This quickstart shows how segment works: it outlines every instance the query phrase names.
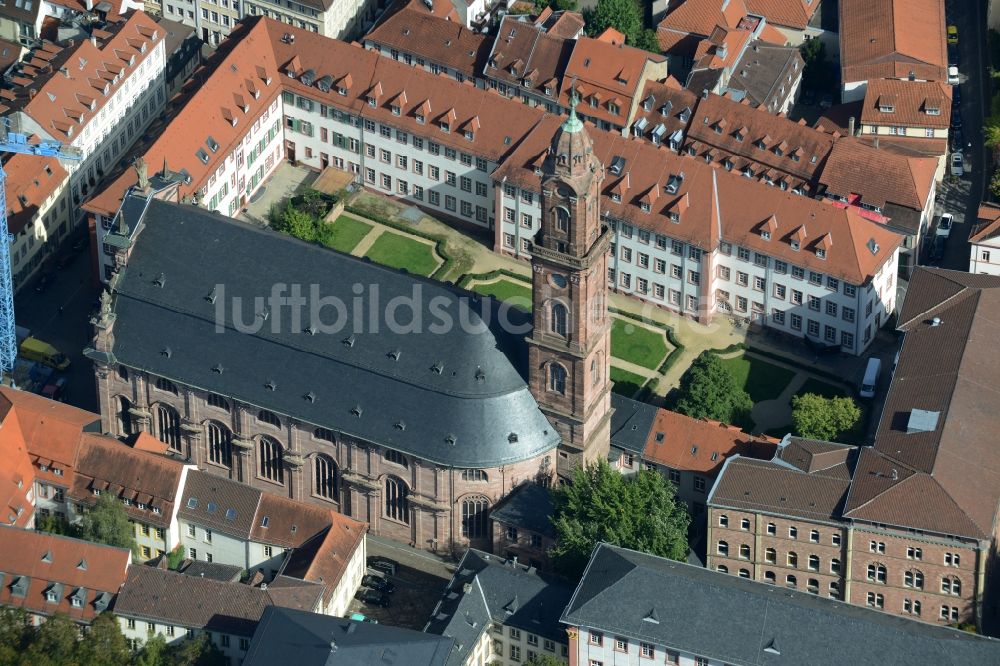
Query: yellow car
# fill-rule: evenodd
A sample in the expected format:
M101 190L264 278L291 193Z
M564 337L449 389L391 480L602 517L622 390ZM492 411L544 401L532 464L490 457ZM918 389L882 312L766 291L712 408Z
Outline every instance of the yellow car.
M953 45L958 45L958 28L954 25L949 25L947 28L947 43Z

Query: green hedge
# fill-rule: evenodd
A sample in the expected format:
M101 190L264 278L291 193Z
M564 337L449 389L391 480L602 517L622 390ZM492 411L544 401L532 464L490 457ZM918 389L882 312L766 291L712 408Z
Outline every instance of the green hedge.
M344 211L373 221L406 234L416 236L435 243L435 252L445 261L428 277L443 282L443 278L452 267L454 260L445 248L445 240L439 236L418 230L407 224L401 223L363 208L352 205L345 205Z
M467 288L472 281L488 282L501 277L508 277L529 285L531 284L531 280L522 275L507 269L501 268L485 273L467 273L462 275L455 283L462 288Z

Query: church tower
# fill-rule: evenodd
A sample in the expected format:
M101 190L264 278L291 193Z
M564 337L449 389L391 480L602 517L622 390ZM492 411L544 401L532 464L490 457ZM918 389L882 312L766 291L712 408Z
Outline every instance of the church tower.
M556 134L544 164L541 186L541 227L531 247L533 275L533 332L529 340L530 386L540 408L562 437L556 465L560 478L569 478L574 468L608 455L610 440L610 323L607 310L607 272L610 235L600 221L600 193L604 175L603 167L593 153L592 141L575 111L577 98L571 95L570 114Z

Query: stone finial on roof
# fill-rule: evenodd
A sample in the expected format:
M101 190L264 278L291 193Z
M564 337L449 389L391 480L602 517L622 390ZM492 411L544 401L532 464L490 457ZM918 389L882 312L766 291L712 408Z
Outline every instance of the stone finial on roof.
M149 188L148 167L144 158L140 156L133 162L133 166L136 172L138 184L145 194Z

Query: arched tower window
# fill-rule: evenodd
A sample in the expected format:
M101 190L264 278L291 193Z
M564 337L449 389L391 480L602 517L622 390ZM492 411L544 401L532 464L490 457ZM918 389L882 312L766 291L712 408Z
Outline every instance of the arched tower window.
M567 373L565 368L561 365L557 363L552 363L549 367L549 390L561 394L565 394L566 390L566 381Z
M387 449L385 452L384 457L386 461L406 467L408 467L408 463L406 457L401 453L395 450Z
M560 232L568 233L569 229L570 216L568 211L561 206L554 209L552 214L555 231L556 230Z
M161 377L156 379L155 385L156 389L162 391L171 393L178 396L178 390L174 384L170 381Z
M132 417L130 411L132 408L132 404L130 400L122 395L117 398L118 404L118 411L117 416L118 426L118 430L121 435L128 435L132 434Z
M159 440L167 444L170 450L176 452L181 452L180 421L179 414L176 409L168 405L161 404L156 406L156 433Z
M313 434L314 438L332 443L335 443L335 437L333 431L326 428L319 427L315 429Z
M258 460L259 475L264 478L279 483L284 484L283 446L277 441L265 436L260 439L258 450L259 451Z
M385 494L384 501L386 517L408 524L410 520L409 513L408 488L403 480L395 476L387 476L385 483Z
M464 500L462 504L462 535L470 540L475 539L481 539L489 536L489 526L488 521L489 503L487 499L483 497L477 497Z
M328 456L322 454L315 457L314 462L314 493L319 496L332 500L336 500L338 492L337 479L337 467L335 462Z
M209 462L229 468L232 466L232 434L230 430L222 424L215 422L210 422L207 427L207 437Z
M558 302L554 302L550 307L550 322L551 332L566 338L567 332L568 312L566 306Z
M281 427L281 422L278 416L272 412L267 410L261 409L257 415L257 420L279 428Z
M226 411L230 411L230 405L228 400L222 396L215 393L209 393L207 399L208 405L217 408L222 409Z

